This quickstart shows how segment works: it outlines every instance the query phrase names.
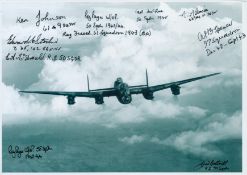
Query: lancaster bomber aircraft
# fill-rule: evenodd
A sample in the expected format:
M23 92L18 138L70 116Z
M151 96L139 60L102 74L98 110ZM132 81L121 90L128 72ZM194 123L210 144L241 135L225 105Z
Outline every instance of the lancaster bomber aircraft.
M71 105L75 104L75 97L83 97L94 98L96 104L103 104L104 102L103 98L105 97L116 96L119 102L123 104L127 104L131 103L132 99L132 94L142 94L146 100L153 100L154 98L153 93L161 90L170 88L173 95L179 95L180 93L180 85L208 77L216 75L221 73L215 73L197 77L183 80L169 83L152 86L149 86L148 81L148 74L146 69L146 85L129 86L129 85L123 82L122 78L118 77L114 83L114 87L110 88L109 88L90 90L89 85L89 80L87 75L88 92L77 92L55 91L20 91L18 92L27 93L45 94L54 95L60 95L67 96L68 104Z

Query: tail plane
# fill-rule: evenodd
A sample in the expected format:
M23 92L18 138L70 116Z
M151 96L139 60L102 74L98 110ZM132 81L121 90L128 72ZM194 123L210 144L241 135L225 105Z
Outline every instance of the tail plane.
M89 78L87 74L87 80L88 92L90 92L89 82Z
M147 88L149 86L148 79L148 73L146 68L146 82Z

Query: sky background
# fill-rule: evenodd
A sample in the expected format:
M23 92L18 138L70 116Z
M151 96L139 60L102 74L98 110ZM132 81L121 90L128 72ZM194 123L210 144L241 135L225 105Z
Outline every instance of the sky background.
M39 9L55 15L64 15L81 22L79 27L85 25L86 21L82 19L85 9L94 10L99 13L104 14L117 11L120 17L119 21L129 28L146 28L152 30L152 37L90 37L78 38L71 41L61 37L61 31L51 32L47 35L60 37L64 53L79 55L83 58L81 62L53 62L49 61L25 62L11 62L3 60L3 83L2 81L4 103L3 110L3 171L10 171L136 171L180 171L204 171L194 169L194 166L204 160L229 160L229 171L241 171L242 147L241 131L242 111L242 79L241 42L231 46L210 56L206 56L203 46L197 39L197 33L215 25L224 24L232 19L233 25L241 28L241 3L235 3L131 3L109 4L61 3L48 5L40 3L36 4L5 4L3 11L4 34L2 43L6 43L7 38L13 33L24 38L31 33L38 34L40 29L35 28L28 23L21 26L15 24L16 17L20 15L33 20ZM115 79L120 76L130 85L145 84L145 68L149 71L149 84L153 85L175 81L216 72L222 72L222 74L182 86L180 95L176 101L169 89L155 93L153 102L145 100L142 95L134 96L131 105L122 105L113 97L104 99L105 104L100 106L94 104L94 99L76 98L76 104L68 107L66 97L18 94L18 90L87 91L86 74L90 76L90 89L112 87ZM41 160L31 161L23 159L13 160L7 153L7 149L10 144L26 146L32 144L49 144L55 149ZM135 22L135 9L162 8L169 17L167 21L145 24ZM190 22L178 16L181 10L194 8L200 6L204 6L211 10L219 10L214 16L204 18L198 21ZM3 55L10 51L9 46L3 45Z

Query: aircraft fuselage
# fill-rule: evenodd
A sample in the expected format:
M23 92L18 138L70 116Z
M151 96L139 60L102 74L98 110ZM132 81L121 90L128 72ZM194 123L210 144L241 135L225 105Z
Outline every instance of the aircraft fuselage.
M114 87L117 91L117 98L119 102L123 104L127 104L131 103L132 99L128 84L123 82L121 78L117 78L117 79L114 84Z

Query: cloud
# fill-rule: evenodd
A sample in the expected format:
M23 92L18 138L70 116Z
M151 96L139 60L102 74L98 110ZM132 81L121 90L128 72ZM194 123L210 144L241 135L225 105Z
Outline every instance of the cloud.
M37 110L38 112L42 114L46 110L46 106L42 104L40 104L33 96L29 96L25 97L19 95L17 88L16 90L13 86L6 86L5 84L1 83L1 88L3 92L3 100L4 98L3 107L3 113L12 114L18 114L22 115L36 113Z
M71 91L75 91L82 90L82 85L85 84L86 80L85 75L87 74L83 74L79 65L73 62L69 62L65 64L62 62L54 62L44 61L45 65L41 71L39 75L39 79L41 80L36 83L32 84L32 86L28 89L37 89L50 90ZM77 80L82 80L80 81Z
M1 87L3 94L2 98L4 99L3 102L3 124L11 124L24 123L32 121L37 121L45 119L53 120L51 119L58 117L61 119L65 118L65 116L68 116L70 112L69 108L67 104L66 98L60 97L55 97L51 99L51 101L44 99L39 98L34 95L20 95L19 90L12 86L7 86L3 83L1 83Z
M203 126L199 126L196 130L192 130L184 131L178 134L174 134L163 140L161 140L155 136L151 140L151 142L168 146L173 147L179 151L188 154L188 153L193 154L199 156L210 156L208 157L216 156L222 154L222 153L219 149L210 147L210 144L224 140L231 139L241 139L242 134L241 113L240 111L235 113L231 116L228 116L224 114L216 114L212 116L220 119L217 121L214 119Z
M143 142L145 140L145 136L139 135L141 136L135 135L130 136L132 137L124 137L119 139L119 141L120 141L127 144L132 145L134 144Z
M203 117L206 115L207 110L194 106L188 106L188 112L194 115L191 117L200 117L198 118Z

